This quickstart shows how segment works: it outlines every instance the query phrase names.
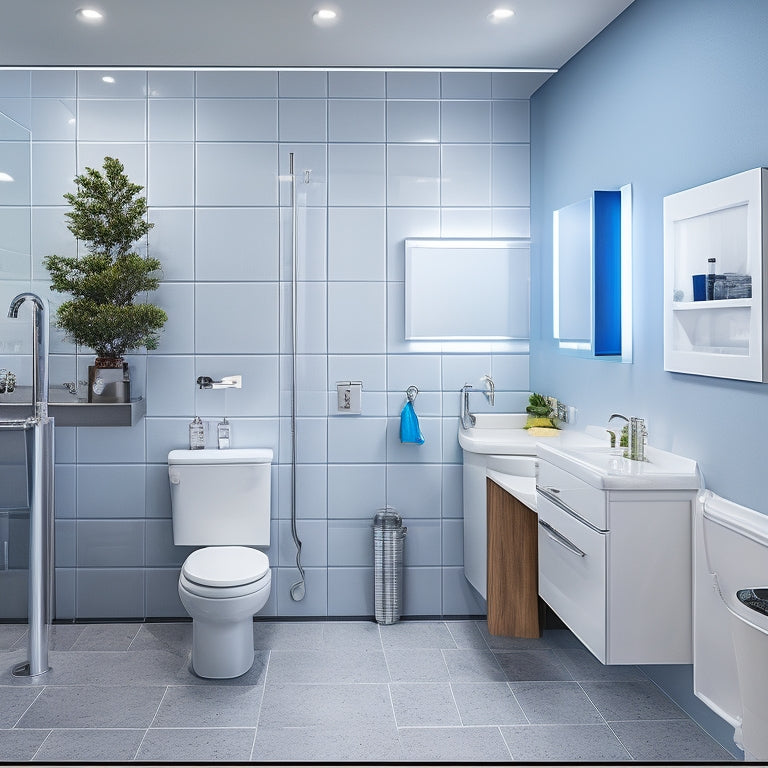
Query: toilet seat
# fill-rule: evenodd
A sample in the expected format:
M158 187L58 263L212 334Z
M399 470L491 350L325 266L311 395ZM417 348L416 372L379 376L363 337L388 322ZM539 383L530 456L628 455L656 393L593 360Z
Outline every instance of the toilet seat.
M192 552L187 558L180 571L187 581L201 586L220 589L251 584L262 579L269 570L269 562L267 556L261 551L247 547L237 546L219 546L215 547L206 547Z
M271 585L271 575L269 572L263 577L255 581L242 585L231 587L213 587L201 585L187 579L182 572L179 576L179 589L193 596L218 600L242 597L256 594L264 589L269 590Z

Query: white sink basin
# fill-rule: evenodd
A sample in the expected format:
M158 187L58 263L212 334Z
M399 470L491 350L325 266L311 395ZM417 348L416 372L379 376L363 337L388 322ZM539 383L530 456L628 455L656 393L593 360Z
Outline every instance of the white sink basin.
M461 448L474 453L489 454L536 455L536 439L523 428L527 420L527 414L514 413L484 414L476 414L476 421L475 426L465 430L460 424L458 437Z
M699 489L700 477L697 464L694 460L651 447L646 448L647 461L635 461L623 456L624 448L570 446L544 444L539 442L539 456L545 459L596 487L608 489L631 489L635 488L652 489Z

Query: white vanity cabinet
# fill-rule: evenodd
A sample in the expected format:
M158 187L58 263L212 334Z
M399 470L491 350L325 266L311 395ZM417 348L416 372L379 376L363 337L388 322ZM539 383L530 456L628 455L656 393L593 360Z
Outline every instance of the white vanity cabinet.
M646 487L630 474L627 489L598 487L540 456L537 481L539 595L603 664L687 664L692 662L691 526L695 489Z

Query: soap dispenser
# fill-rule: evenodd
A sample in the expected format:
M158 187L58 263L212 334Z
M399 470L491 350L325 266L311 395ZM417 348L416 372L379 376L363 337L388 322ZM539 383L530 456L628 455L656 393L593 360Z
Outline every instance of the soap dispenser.
M205 430L204 425L199 416L196 416L189 425L189 448L192 450L199 450L205 448Z
M218 449L226 449L230 447L230 424L225 416L222 421L218 423L217 427L218 439Z

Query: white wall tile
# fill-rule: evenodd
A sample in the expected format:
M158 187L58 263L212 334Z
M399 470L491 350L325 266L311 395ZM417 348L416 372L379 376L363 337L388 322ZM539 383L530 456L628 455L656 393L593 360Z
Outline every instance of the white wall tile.
M328 276L330 280L385 280L386 274L386 208L330 208L328 214Z
M194 358L190 356L173 356L153 355L147 361L147 414L151 416L194 416L195 378Z
M385 505L386 467L382 464L329 464L328 469L328 519L341 518L353 518L371 520L377 510Z
M276 569L277 577L273 575L272 588L277 599L277 616L327 616L327 568L309 568L305 570L305 596L303 600L296 602L290 596L290 588L298 581L299 575L295 567L281 567Z
M141 71L89 70L77 71L77 91L80 99L94 98L115 99L142 99L146 96L147 80L147 73ZM112 78L113 82L107 82L103 80L104 76Z
M491 202L491 148L487 145L443 145L441 162L442 168L441 201L443 206L489 206Z
M411 568L404 568L404 583L408 585L403 594L403 607L401 613L405 616L430 616L439 615L441 611L442 601L441 567L425 567Z
M527 391L529 387L529 364L530 358L528 354L520 355L499 355L493 354L491 360L491 373L497 390L512 390Z
M277 205L277 146L273 144L212 144L198 143L197 151L196 204L206 206L239 206L243 205L266 206Z
M493 145L492 150L492 162L494 171L492 181L492 205L497 206L528 206L530 202L530 158L529 145L525 144L518 145Z
M157 291L152 294L150 300L166 312L168 319L161 332L157 350L149 354L188 354L194 352L194 330L195 304L194 283L161 283Z
M528 100L513 100L507 101L497 100L492 103L492 141L497 142L517 142L528 143L530 139L530 112Z
M327 519L327 466L323 464L297 464L296 503L298 519L313 518ZM284 519L291 519L291 465L279 465L279 495L280 499L279 510L279 518Z
M281 142L324 142L327 138L326 100L296 99L281 99L279 103L279 138Z
M325 418L300 417L296 419L297 462L304 463L325 463L328 459L328 433L327 422Z
M327 303L326 284L318 282L300 282L297 286L297 351L302 354L321 354L327 350L327 334L326 327ZM284 353L290 353L292 340L291 285L281 283L281 313L280 350Z
M386 426L386 419L349 416L333 416L328 419L328 461L334 463L383 463L386 458L386 444L385 440Z
M194 162L194 145L190 143L150 143L148 147L148 180L146 197L150 206L192 206L194 202L194 179L195 175Z
M274 354L278 352L278 296L277 283L198 283L195 287L195 351L199 354L222 354L239 353Z
M143 463L145 459L145 421L141 420L138 424L131 427L77 427L77 460L79 464L94 463Z
M30 93L30 72L24 71L4 71L0 73L0 90L4 95L22 97L28 97Z
M283 71L278 74L279 92L279 97L303 98L301 97L322 98L327 95L327 72L297 72Z
M301 416L324 416L328 414L327 397L327 358L325 354L303 355L296 355L296 413ZM280 408L281 413L291 413L292 389L292 355L281 355L281 371L280 376L281 386L280 397L281 401Z
M367 145L339 144L329 146L328 163L328 201L331 206L384 205L386 201L386 162L384 145Z
M440 101L421 101L409 100L405 101L389 100L387 104L386 116L387 120L387 138L388 142L437 143L440 139Z
M275 141L277 137L277 101L272 99L198 99L196 117L196 141Z
M386 87L385 72L338 72L329 72L329 97L334 98L355 98L359 99L370 98L384 98L386 94Z
M308 281L325 280L327 276L326 261L327 221L327 209L323 207L303 207L297 209L298 220L297 255L297 276L300 281ZM281 280L290 280L292 275L292 237L293 217L292 208L280 208L280 218Z
M278 72L271 72L225 71L221 72L211 71L200 71L195 73L196 81L196 96L201 97L242 97L273 98L277 96Z
M331 354L374 354L384 352L386 347L386 283L342 282L328 284L328 349Z
M440 98L440 73L426 72L386 72L387 98L400 98L405 99Z
M458 392L466 383L481 387L483 383L483 376L491 372L491 354L461 354L459 355L444 355L442 361L442 390Z
M463 518L463 467L449 464L443 464L442 471L442 514L443 518ZM452 430L448 429L444 423L444 433L449 434Z
M530 237L530 209L526 207L516 208L502 208L494 207L492 210L492 231L494 237Z
M491 101L442 101L441 106L441 142L489 142L491 138Z
M148 105L148 137L150 141L193 141L195 137L195 123L194 118L195 102L191 99L156 99L150 101Z
M189 280L194 279L194 225L195 213L193 208L150 208L148 218L155 225L151 230L148 237L150 255L160 260L162 267L162 279L166 281Z
M387 203L391 206L434 206L440 204L440 150L438 146L424 145L389 145L387 149Z
M491 73L479 72L444 72L440 74L441 82L441 95L443 99L491 99Z
M441 211L441 225L440 232L442 237L491 237L493 233L493 225L492 210L488 208L451 208L443 207Z
M328 355L328 389L335 391L336 381L362 381L364 391L383 391L385 387L386 355Z
M129 141L144 141L146 137L146 102L142 100L90 100L80 98L78 106L77 133L80 141L118 142Z
M31 99L31 135L38 141L72 141L76 138L77 112L77 103L75 99Z
M0 189L0 205L27 206L30 201L30 175L29 171L30 155L30 149L28 145L12 142L3 142L0 146L0 162L7 173L15 179L14 183L4 183ZM54 154L54 159L62 166L66 168L68 164L68 158L61 152ZM47 197L54 198L59 188L54 184L52 190L46 190ZM45 158L41 157L37 171L40 176L44 171ZM34 154L43 155L48 153L43 148L49 145L36 145L41 149ZM58 199L54 204L60 204ZM44 176L40 181L45 182ZM75 155L70 150L72 157ZM33 178L35 171L33 167Z
M406 568L416 566L440 566L442 557L441 546L441 521L437 519L416 519L406 516L404 522L408 529L407 534L407 545L404 549L404 564Z
M76 71L56 70L37 70L31 72L31 97L71 98L75 98L77 94L77 75Z
M146 458L148 462L167 465L168 454L171 450L189 448L189 436L188 427L190 419L186 418L152 418L148 417L144 419L146 426Z
M74 177L76 173L75 154L75 146L71 143L33 143L31 150L31 202L33 206L53 206L67 204L62 195L75 191ZM24 185L19 185L23 199L19 201L0 197L0 204L23 204L29 201L29 186L24 191ZM12 167L0 153L5 168L16 178L22 179L27 176L16 173ZM14 155L19 151L14 148Z
M440 237L440 208L433 208L421 207L417 208L388 208L387 213L387 279L393 281L404 281L405 248L404 244L405 238L434 237Z
M345 99L333 100L328 101L328 140L334 142L384 142L386 135L385 100Z
M145 518L145 466L138 464L105 464L103 465L81 465L77 467L77 517L94 519L115 518Z
M33 279L49 279L49 274L42 263L44 257L53 254L64 256L75 256L77 251L77 242L73 234L68 230L65 215L67 208L63 207L44 207L36 206L31 210L32 222L31 233L32 239Z
M191 71L164 71L149 71L148 76L148 94L150 98L194 97L195 93L195 73Z
M372 519L339 519L328 521L328 549L327 558L329 566L358 566L374 568L374 553L372 543Z
M394 506L402 516L414 518L439 518L441 514L442 469L440 464L414 465L391 465L387 466L387 504Z
M369 617L373 615L375 610L374 601L374 568L356 567L328 568L327 574L328 584L328 616L358 616Z
M278 208L268 208L197 208L195 224L195 275L197 280L214 281L278 280Z

